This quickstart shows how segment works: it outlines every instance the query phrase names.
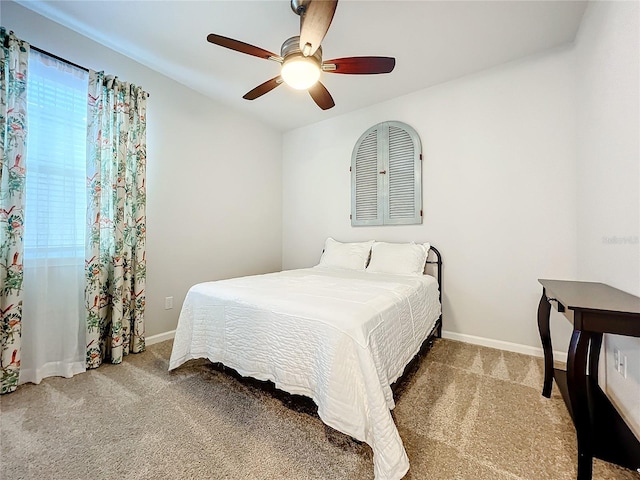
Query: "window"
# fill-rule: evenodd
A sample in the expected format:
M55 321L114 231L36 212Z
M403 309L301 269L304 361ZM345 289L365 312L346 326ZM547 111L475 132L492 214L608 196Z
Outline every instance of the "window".
M353 226L378 225L402 225L422 223L422 195L421 191L422 165L421 143L419 137L413 128L403 123L391 121L378 124L370 128L360 137L353 150L351 167L352 195L351 221Z
M24 246L26 258L84 258L86 214L86 158L88 73L82 70L54 59L31 49L30 54L28 85L28 123L27 146L28 163L27 167Z
M38 383L45 377L54 376L69 377L85 370L86 342L86 314L84 296L84 263L85 253L87 109L88 75L85 71L31 49L27 82L27 123L26 186L24 240L24 258L22 342L22 356L19 383L31 382Z

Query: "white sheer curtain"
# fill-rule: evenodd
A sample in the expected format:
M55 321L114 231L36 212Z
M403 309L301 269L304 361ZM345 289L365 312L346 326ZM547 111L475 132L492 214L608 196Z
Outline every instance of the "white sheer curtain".
M84 254L85 250L87 101L88 73L82 70L31 49L28 82L28 133L27 138L24 281L23 288L22 355L19 383L31 382L36 383L49 376L69 377L86 370L86 313L84 305Z

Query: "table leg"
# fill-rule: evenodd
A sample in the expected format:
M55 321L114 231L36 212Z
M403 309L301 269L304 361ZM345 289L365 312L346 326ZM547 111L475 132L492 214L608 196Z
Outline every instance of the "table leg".
M591 333L590 347L589 352L589 371L588 369L589 376L593 382L598 383L598 379L599 359L603 337L603 333Z
M578 451L578 480L592 480L593 451L592 440L592 433L588 393L588 379L586 374L589 345L591 337L589 333L574 329L570 343L567 361L567 386L576 430Z
M544 287L538 308L538 327L542 344L544 356L544 379L542 395L550 399L553 379L553 355L549 323L551 306L547 299Z

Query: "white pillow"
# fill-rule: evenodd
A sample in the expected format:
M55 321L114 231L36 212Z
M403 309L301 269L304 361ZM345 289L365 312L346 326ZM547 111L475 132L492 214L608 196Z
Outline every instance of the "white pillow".
M399 244L380 242L375 242L372 247L371 260L366 270L369 272L410 275L423 275L430 246L428 243L423 244L407 243Z
M356 270L364 270L368 261L371 247L374 242L373 240L364 242L352 243L341 243L330 237L326 239L324 251L321 257L319 265L327 267Z

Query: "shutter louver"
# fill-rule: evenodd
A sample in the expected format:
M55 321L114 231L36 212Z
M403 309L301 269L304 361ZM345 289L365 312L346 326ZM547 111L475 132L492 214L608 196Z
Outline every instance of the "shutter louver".
M399 219L411 219L415 217L415 171L414 167L415 151L412 139L408 133L403 129L394 126L390 126L389 131L389 158L388 162L389 186L389 204L388 215L390 220Z
M373 130L362 141L356 155L355 164L355 218L356 222L371 221L376 221L378 217L378 143L377 138L378 134L377 130Z

